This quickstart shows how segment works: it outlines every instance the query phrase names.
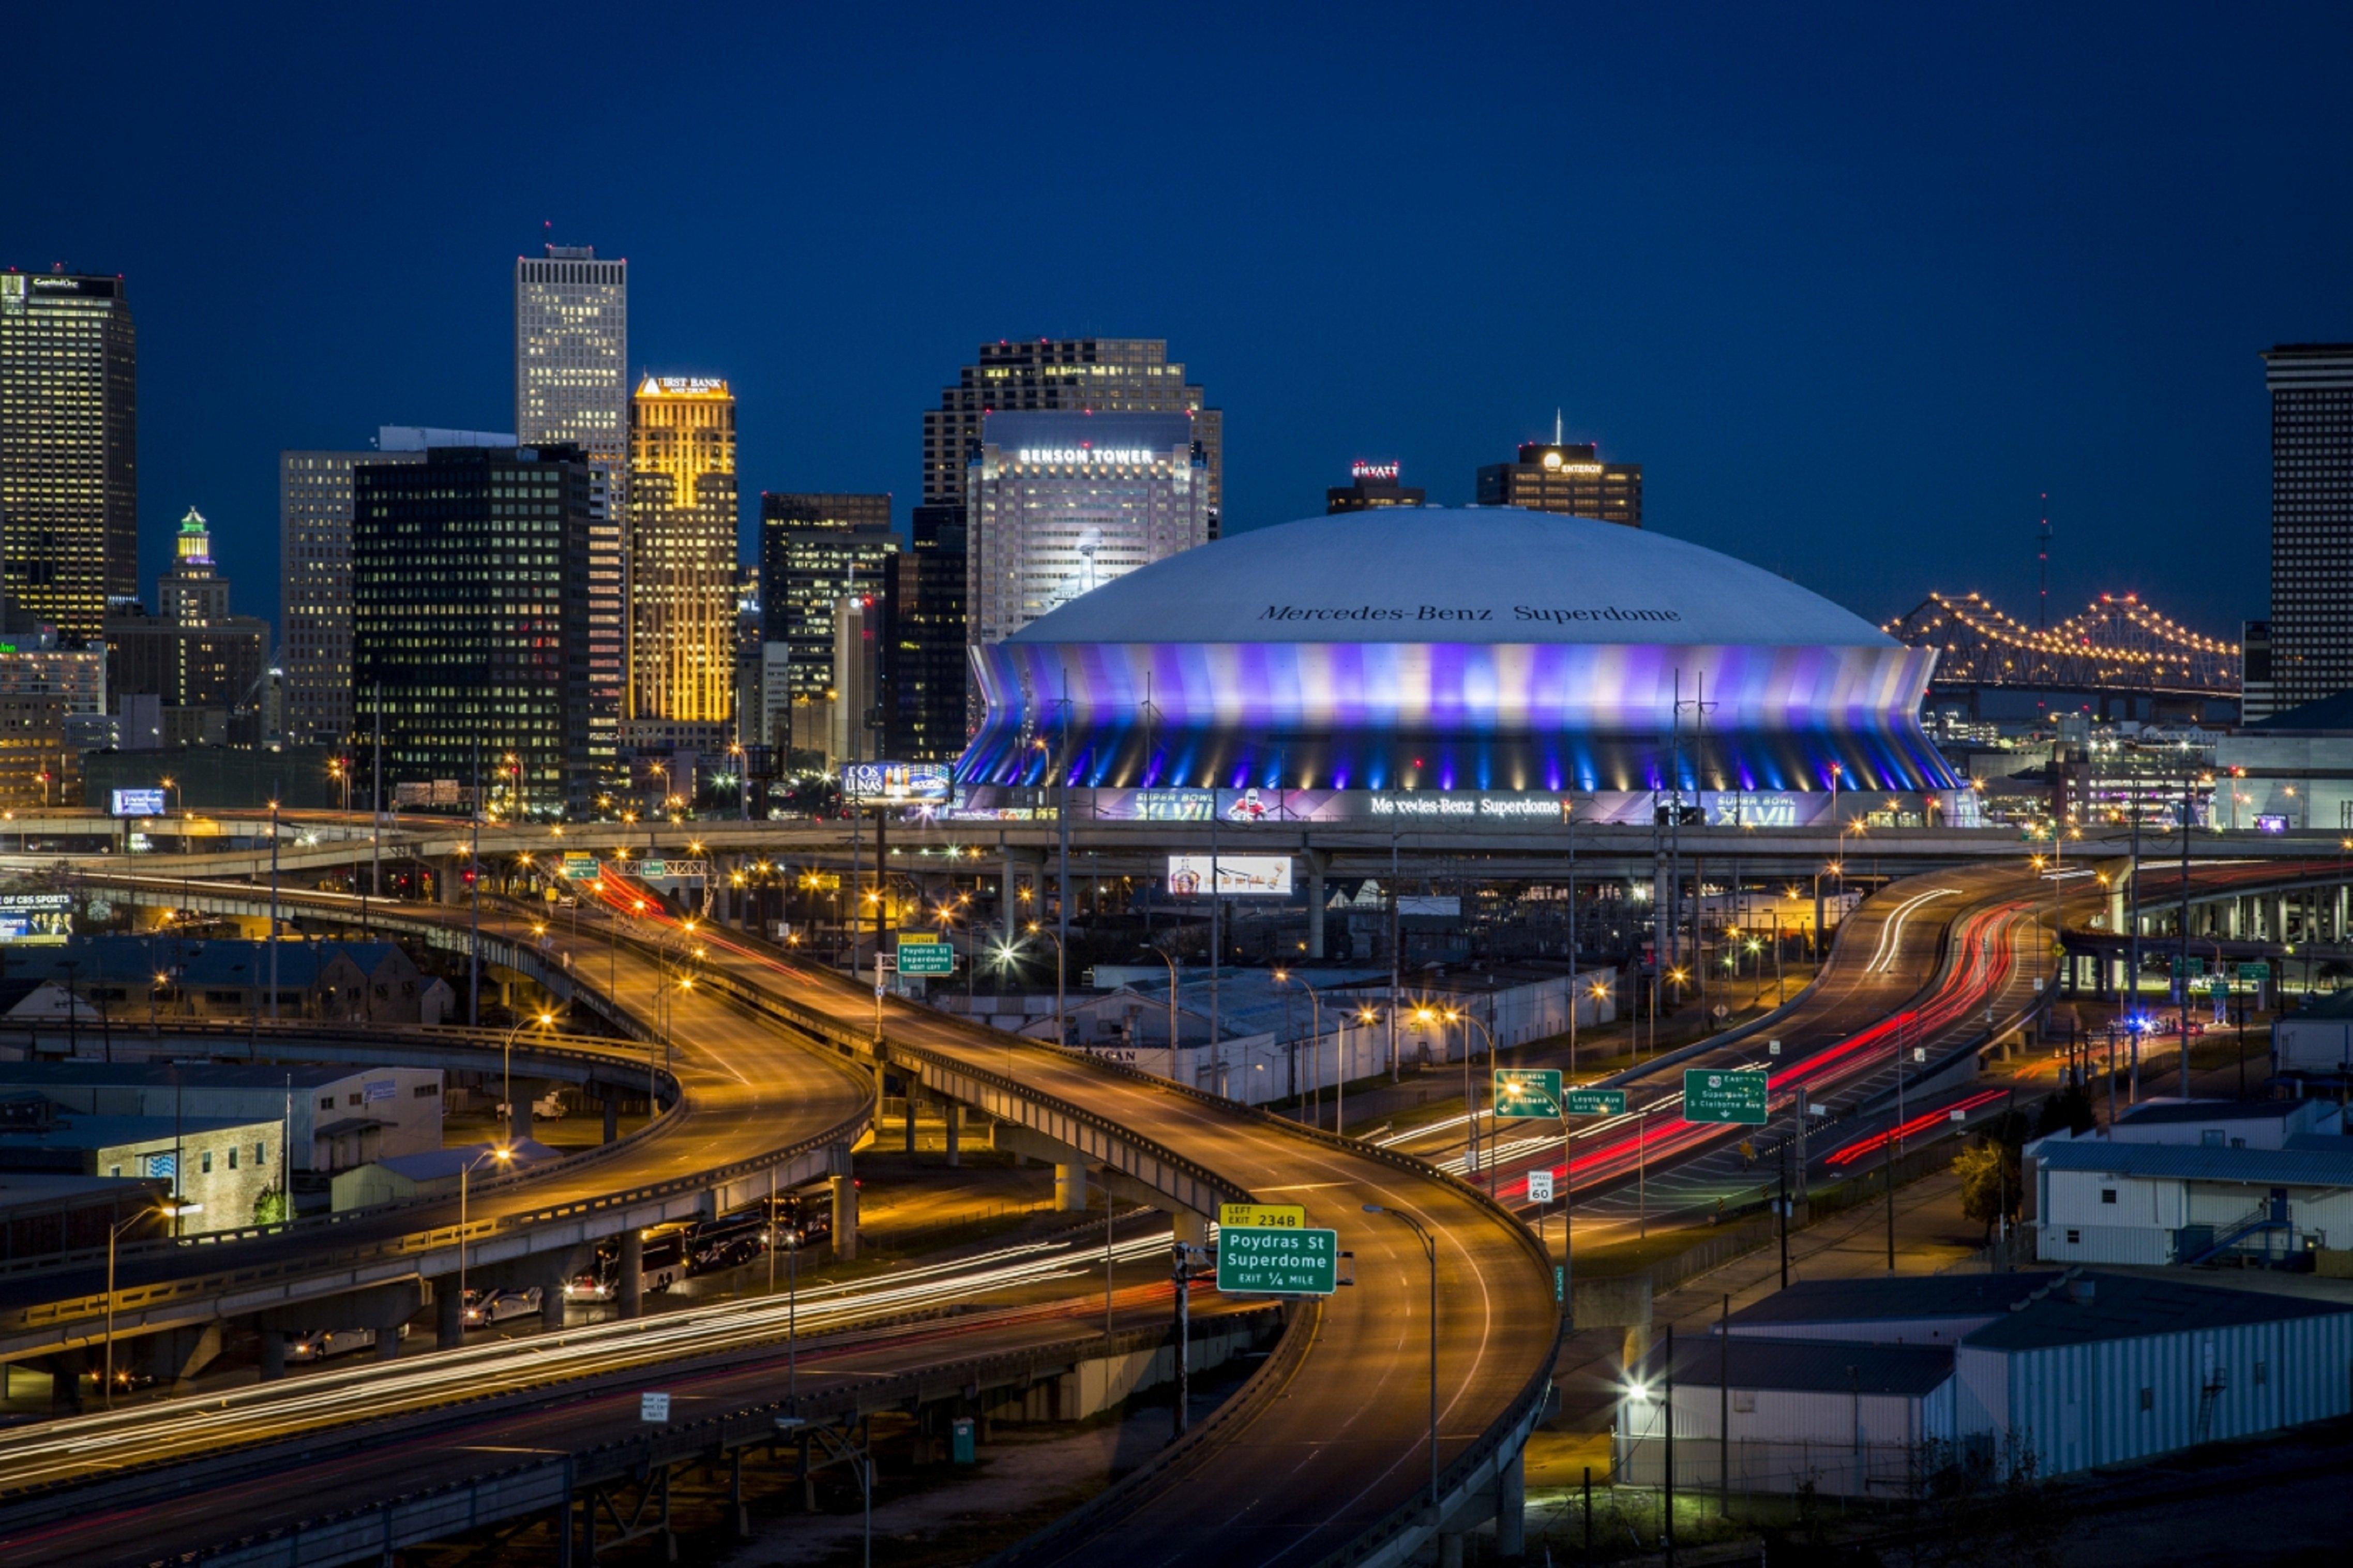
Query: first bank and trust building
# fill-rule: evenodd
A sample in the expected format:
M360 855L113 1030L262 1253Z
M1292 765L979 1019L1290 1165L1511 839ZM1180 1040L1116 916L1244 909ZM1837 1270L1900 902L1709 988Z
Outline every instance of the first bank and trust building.
M1399 809L1400 800L1482 794L1500 806L1516 797L1558 820L1542 795L1595 795L1644 821L1656 791L1737 802L1772 799L1784 821L1820 816L1834 788L1961 805L1965 795L1918 725L1936 651L1904 647L1853 614L1775 574L1687 542L1588 520L1506 508L1398 509L1313 519L1232 536L1137 569L974 651L987 716L957 771L976 790L1058 783L1113 795L1105 816L1164 792L1215 792L1219 815L1238 816L1228 795L1280 800L1293 817L1451 815Z

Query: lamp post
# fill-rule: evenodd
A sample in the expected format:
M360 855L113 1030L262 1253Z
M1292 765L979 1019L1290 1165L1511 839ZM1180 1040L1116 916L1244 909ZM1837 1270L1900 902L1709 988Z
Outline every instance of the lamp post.
M1434 1237L1421 1222L1405 1212L1376 1204L1364 1204L1364 1213L1394 1216L1412 1228L1423 1250L1429 1269L1429 1502L1435 1523L1439 1500L1440 1461L1438 1412L1438 1275Z
M459 1268L459 1333L462 1342L466 1301L468 1202L470 1173L485 1160L493 1159L502 1165L512 1162L513 1152L511 1146L494 1145L482 1151L460 1167L460 1218L458 1239Z
M514 1124L513 1099L512 1091L511 1055L512 1043L522 1030L535 1023L543 1029L554 1023L554 1014L543 1012L533 1019L527 1019L518 1023L509 1030L502 1043L502 1091L506 1103L510 1137Z
M1160 959L1166 966L1169 977L1168 1016L1168 1035L1170 1052L1170 1076L1176 1076L1178 1038L1178 986L1177 967L1173 956L1155 948L1147 947L1139 951Z
M1054 943L1057 954L1056 977L1056 1043L1058 1047L1067 1045L1067 1030L1065 1016L1065 951L1062 939L1054 932L1045 931L1039 921L1031 921L1028 928L1030 934L1044 936Z
M116 1289L116 1260L118 1238L129 1228L142 1220L156 1215L176 1219L182 1215L200 1212L203 1205L168 1202L151 1209L142 1209L110 1228L107 1244L107 1275L103 1362L104 1405L109 1411L112 1408L114 1327Z
M1320 1000L1312 985L1302 981L1302 985L1311 1005L1311 1070L1319 1097L1315 1113L1316 1124L1320 1131ZM1289 971L1276 968L1273 972L1273 978L1278 984L1286 984L1293 979ZM1295 1058L1294 1054L1293 1091L1297 1093Z

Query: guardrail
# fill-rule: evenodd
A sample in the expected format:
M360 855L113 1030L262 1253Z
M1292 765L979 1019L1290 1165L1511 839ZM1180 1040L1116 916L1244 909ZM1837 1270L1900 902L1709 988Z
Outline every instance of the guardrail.
M797 1401L771 1400L563 1455L491 1468L459 1479L353 1509L306 1517L284 1527L157 1560L157 1563L206 1563L219 1568L301 1568L388 1552L519 1515L568 1507L580 1489L605 1482L644 1478L657 1470L776 1441L779 1418L796 1417L808 1423L850 1422L945 1386L987 1392L1027 1382L1042 1371L1160 1347L1174 1341L1173 1326L1165 1325L1106 1337L1097 1333L1023 1350L948 1362L802 1396ZM1208 1338L1229 1321L1209 1318L1195 1325L1195 1338Z
M712 1169L572 1202L472 1222L463 1227L441 1226L386 1238L379 1243L277 1263L234 1268L219 1273L119 1289L112 1295L116 1314L336 1270L410 1260L450 1246L478 1247L483 1241L567 1219L575 1219L708 1191L831 1147L855 1142L871 1123L873 1100L869 1095L853 1113L818 1133L776 1150ZM0 1331L42 1329L103 1316L109 1299L102 1293L47 1302L0 1315ZM331 1226L379 1220L397 1207L427 1205L447 1200L428 1198L265 1227L241 1239L262 1239L305 1225ZM153 1257L201 1243L192 1237L174 1242L140 1244L154 1252L130 1251L132 1257ZM565 1163L577 1171L581 1159L610 1160L626 1143L615 1143ZM532 1179L527 1171L483 1183L484 1189L500 1190ZM679 1093L675 1078L666 1074L674 1101Z

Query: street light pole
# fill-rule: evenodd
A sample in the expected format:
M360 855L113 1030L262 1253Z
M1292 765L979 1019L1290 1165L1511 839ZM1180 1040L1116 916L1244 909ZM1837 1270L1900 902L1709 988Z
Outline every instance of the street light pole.
M115 1318L117 1244L123 1232L142 1219L157 1215L168 1216L176 1221L181 1215L201 1211L201 1204L183 1204L174 1201L152 1209L142 1209L110 1228L107 1245L107 1273L103 1372L105 1409L112 1409L114 1324Z
M1039 921L1032 921L1028 928L1031 934L1044 936L1054 943L1057 953L1056 982L1056 1029L1055 1043L1059 1047L1067 1045L1067 1028L1065 1014L1065 950L1061 938L1054 932L1045 931Z
M1439 1503L1440 1464L1438 1410L1438 1275L1434 1238L1424 1224L1407 1213L1376 1204L1365 1204L1362 1208L1368 1214L1386 1214L1409 1226L1419 1239L1429 1267L1429 1502L1434 1525Z

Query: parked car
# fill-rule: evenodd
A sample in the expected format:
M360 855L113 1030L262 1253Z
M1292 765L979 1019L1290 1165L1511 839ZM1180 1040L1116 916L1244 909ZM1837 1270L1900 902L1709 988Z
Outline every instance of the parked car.
M489 1326L514 1318L534 1315L540 1311L543 1296L542 1289L536 1286L520 1289L468 1289L463 1311L465 1327L469 1329Z

